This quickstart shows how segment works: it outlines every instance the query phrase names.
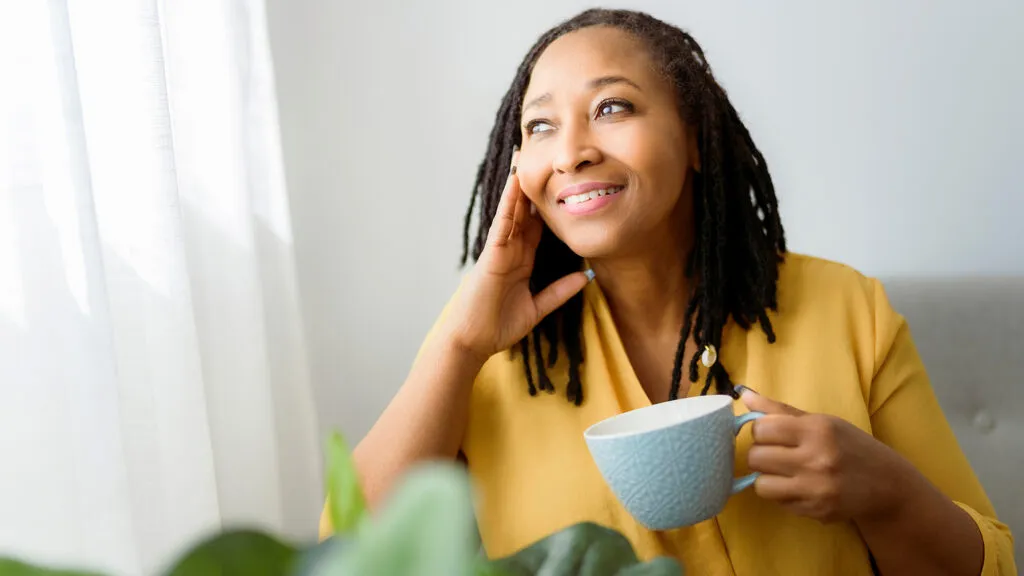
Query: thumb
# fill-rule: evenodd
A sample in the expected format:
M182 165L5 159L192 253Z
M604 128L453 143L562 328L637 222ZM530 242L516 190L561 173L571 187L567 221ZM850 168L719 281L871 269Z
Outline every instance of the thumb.
M554 282L535 296L534 300L538 315L538 322L547 316L584 288L593 278L593 271L572 273Z
M754 411L762 412L766 414L783 414L797 416L805 414L803 411L784 403L776 401L761 395L750 388L741 385L736 388L740 395L740 400L746 405L749 410Z

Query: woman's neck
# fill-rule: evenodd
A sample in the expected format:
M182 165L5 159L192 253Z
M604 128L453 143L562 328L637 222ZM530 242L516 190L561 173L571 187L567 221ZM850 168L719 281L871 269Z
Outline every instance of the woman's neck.
M686 188L670 218L652 230L643 241L614 257L590 259L590 263L621 335L632 339L650 342L674 338L677 343L691 294L691 280L686 273L686 264L695 245L691 182L687 181Z
M642 255L625 258L594 260L590 263L620 331L631 335L657 338L678 333L682 325L691 290L690 280L685 273L685 265L688 254L687 247L678 245L678 250L648 250Z

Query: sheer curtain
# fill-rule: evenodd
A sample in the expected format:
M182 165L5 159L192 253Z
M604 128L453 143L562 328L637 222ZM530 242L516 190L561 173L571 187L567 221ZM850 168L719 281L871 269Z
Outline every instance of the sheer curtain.
M184 547L207 532L226 525L255 525L294 539L314 537L320 498L320 461L295 280L290 225L277 128L273 78L261 0L13 0L0 2L0 497L0 553L51 564L84 566L120 574L153 574Z

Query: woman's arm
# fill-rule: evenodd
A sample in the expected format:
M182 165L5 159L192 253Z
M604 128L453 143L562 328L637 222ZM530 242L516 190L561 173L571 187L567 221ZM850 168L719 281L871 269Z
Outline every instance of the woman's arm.
M374 426L354 451L354 459L370 508L379 504L394 482L414 464L427 460L454 459L459 449L466 426L473 382L487 359L521 340L545 317L583 289L592 276L579 271L560 278L535 295L530 286L534 257L543 232L543 224L520 187L514 168L519 155L513 154L511 169L482 253L425 344L403 386Z
M856 521L883 574L900 574L912 562L933 562L937 573L955 574L1016 575L1010 530L996 519L995 510L961 449L936 397L905 320L893 311L880 283L874 281L876 317L875 321L879 352L869 400L873 436L901 456L901 465L894 467L893 482L905 481L897 487L900 505L894 506L889 514Z
M985 557L984 541L978 526L968 513L954 503L905 461L889 466L890 477L885 480L893 486L892 505L879 514L853 519L873 556L881 574L942 574L972 576L981 575Z
M1010 531L997 520L991 504L973 472L941 410L904 320L891 309L880 285L875 284L875 366L870 383L865 385L871 422L870 433L832 415L809 414L746 390L741 395L748 408L769 414L752 425L754 444L747 455L750 468L762 472L755 484L756 492L797 514L826 522L849 521L858 527L882 574L1016 575Z
M484 360L456 344L453 339L440 334L428 339L402 387L369 432L354 450L353 456L369 506L373 509L388 492L395 480L416 463L428 460L453 460L458 452L468 419L468 409L473 382Z
M986 560L986 545L976 521L916 469L910 461L866 432L835 416L808 413L744 390L742 399L750 409L769 414L753 423L754 443L748 454L749 467L763 473L754 484L759 496L775 501L795 514L827 522L852 522L859 529L882 575L920 574L979 575ZM906 425L914 425L913 418L904 418ZM1014 572L997 572L988 573L1009 575Z

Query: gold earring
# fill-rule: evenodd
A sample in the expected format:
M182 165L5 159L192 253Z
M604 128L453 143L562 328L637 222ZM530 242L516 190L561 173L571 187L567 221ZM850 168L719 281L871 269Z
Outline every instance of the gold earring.
M701 359L702 364L707 368L711 368L717 361L717 352L714 345L706 345L702 354Z

